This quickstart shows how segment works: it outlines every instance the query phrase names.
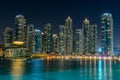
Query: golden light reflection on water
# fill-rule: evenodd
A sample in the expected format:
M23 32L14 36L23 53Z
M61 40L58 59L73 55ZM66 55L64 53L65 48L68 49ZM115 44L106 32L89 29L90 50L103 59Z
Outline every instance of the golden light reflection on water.
M12 80L21 80L21 76L25 74L23 74L24 72L25 67L24 69L24 67L25 65L23 61L24 60L16 59L14 60L12 60L11 67L11 72L10 72Z
M89 69L89 73L92 72L92 63L91 65L92 61L90 59L89 65L90 65ZM92 76L92 74L89 75ZM92 79L92 77L89 78Z

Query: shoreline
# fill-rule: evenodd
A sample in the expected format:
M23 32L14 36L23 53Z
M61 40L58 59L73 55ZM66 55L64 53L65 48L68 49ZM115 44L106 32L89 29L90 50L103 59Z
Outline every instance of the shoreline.
M18 61L22 60L22 61L34 59L48 60L56 59L61 60L116 60L120 61L120 57L116 57L106 56L48 56L44 57L36 57L32 58L30 57L16 58L0 58L0 60L14 60Z

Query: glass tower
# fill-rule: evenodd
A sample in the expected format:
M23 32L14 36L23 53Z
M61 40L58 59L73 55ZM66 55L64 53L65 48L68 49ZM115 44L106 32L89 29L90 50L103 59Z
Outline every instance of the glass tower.
M65 54L65 53L66 45L65 47L66 43L65 34L66 33L65 26L64 25L60 25L59 28L59 53L63 55Z
M85 55L89 53L90 51L89 36L89 29L90 23L89 25L89 20L86 18L83 22L83 27L82 25L83 29L82 27L83 31L83 54Z
M73 50L73 37L72 24L72 20L69 16L66 20L65 24L66 32L66 37L65 35L66 39L66 54L72 54Z
M82 55L83 51L83 33L82 29L76 29L75 34L75 42L74 43L75 47L74 45L75 49L75 53L78 55Z
M13 33L13 29L8 27L5 29L4 36L4 44L6 48L9 47L11 47L11 45L13 41L13 35L14 37Z
M89 31L89 38L90 48L90 52L91 54L95 54L97 51L97 25L95 24L91 25L90 24Z
M25 40L26 42L26 38L27 30L26 32L27 29L26 24L26 20L23 15L17 15L15 19L15 30L14 37L14 41L23 41L25 43L24 46L25 48L26 45Z
M27 51L31 53L35 52L35 32L34 25L30 24L28 25L27 26L27 34L26 45Z
M40 53L41 45L41 38L42 40L41 35L41 31L37 29L35 29L35 52Z
M102 39L101 41L102 53L105 55L112 55L113 53L113 23L112 14L108 13L104 13L103 15L102 13L101 20L101 26L102 24L101 28L102 28L101 32L102 36L101 35Z
M53 52L54 53L58 53L58 38L57 34L53 34L52 37L52 46L53 50L52 48Z
M46 24L44 27L44 36L43 39L44 37L43 41L44 39L44 45L43 43L44 49L43 47L44 52L48 53L52 52L52 28L51 30L52 26L51 24Z

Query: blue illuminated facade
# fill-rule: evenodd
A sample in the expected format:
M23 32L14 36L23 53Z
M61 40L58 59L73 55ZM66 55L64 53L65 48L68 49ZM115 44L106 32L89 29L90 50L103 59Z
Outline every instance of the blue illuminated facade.
M108 13L104 13L101 17L101 21L102 27L101 25L102 29L101 31L102 35L101 37L102 37L101 43L102 47L102 53L106 55L113 55L113 23L112 14Z
M41 39L42 41L41 35L41 31L36 29L35 30L35 51L36 53L40 53L41 49Z

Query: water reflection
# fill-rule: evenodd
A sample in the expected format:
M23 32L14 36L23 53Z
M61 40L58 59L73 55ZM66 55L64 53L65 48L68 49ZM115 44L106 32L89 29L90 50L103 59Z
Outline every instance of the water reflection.
M12 60L14 61L7 62L3 64L0 63L0 80L69 80L67 79L72 80L118 80L120 77L118 76L116 76L120 74L120 62L117 61L115 62L111 60L42 60L37 59L33 60L29 63L27 63L23 61L18 61Z
M96 80L96 76L97 74L96 71L97 73L96 66L97 68L96 64L96 60L93 61L94 64L93 69L93 73L94 79L92 80Z
M100 59L98 62L98 80L102 80L103 78L103 73L102 70L103 72L102 65L102 61Z
M106 78L107 73L105 72L107 72L106 69L106 60L104 60L103 66L103 70L104 74L103 72L104 76L104 79L107 80L107 76Z
M110 59L109 64L109 76L110 74L109 80L112 80L112 61Z
M36 60L32 60L31 70L30 75L31 76L33 77L31 78L28 79L30 80L43 80L43 76L44 72L43 74L44 66L44 62L38 59L34 59Z
M23 75L24 75L24 73L25 63L19 59L18 60L16 59L17 60L12 60L11 65L11 70L10 68L11 72L10 70L11 80L21 80Z

